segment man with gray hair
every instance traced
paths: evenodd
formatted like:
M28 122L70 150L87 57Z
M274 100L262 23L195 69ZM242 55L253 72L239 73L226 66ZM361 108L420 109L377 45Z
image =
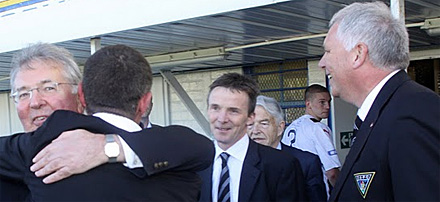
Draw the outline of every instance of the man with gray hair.
M299 160L305 179L306 184L305 186L306 196L308 201L327 201L327 196L321 168L321 163L319 157L309 152L304 151L282 144L280 141L282 137L285 126L284 114L278 102L273 98L261 95L258 95L256 103L256 107L254 111L255 117L253 124L248 126L248 134L251 139L258 143L280 150L293 156Z
M79 183L81 188L70 188L57 187L63 184L71 186L79 185L71 181L89 175L86 179L108 173L107 171L96 174L96 171L110 165L104 163L125 162L122 172L132 173L140 179L147 179L153 187L140 190L140 194L148 194L141 200L179 200L187 197L193 201L197 199L199 183L195 174L190 174L208 167L212 163L213 146L209 139L190 130L175 126L169 127L155 127L142 131L139 125L140 114L151 107L151 69L142 55L129 47L119 45L103 48L99 55L90 57L84 70L91 69L84 80L85 85L78 85L81 79L81 74L70 53L63 48L48 44L35 44L15 54L11 77L12 97L16 103L20 119L27 133L0 138L0 201L45 200L103 200L107 197L117 201L117 198L137 197L132 186L129 194L117 194L115 190L110 194L100 194L98 190L104 186L90 190L84 185L92 183ZM81 128L112 135L88 135L88 141L79 140L84 136L77 130L68 132L51 142L62 132L57 126L69 130ZM65 127L70 124L79 124L72 117L79 117L88 98L87 113L102 112L82 122L83 126ZM136 163L136 159L128 160L127 151L122 144L124 138L127 145L134 149L138 148L140 161ZM61 158L77 165L78 170L62 166L57 160ZM42 185L60 180L73 174L82 174L54 185ZM49 159L33 156L39 151L46 154L55 151L60 151L48 155ZM55 142L60 150L46 149ZM72 190L79 191L84 188L84 194L74 194ZM123 178L135 184L139 179ZM41 167L31 164L42 159ZM112 187L101 178L97 182ZM67 150L74 150L74 154L65 156ZM62 195L62 191L67 191L75 196ZM123 175L117 175L110 179L125 185L115 178ZM170 184L177 185L181 184L178 189L170 188ZM67 140L71 145L58 144ZM55 188L61 191L42 191ZM42 151L39 150L49 143L52 143ZM57 175L60 171L69 175ZM106 131L110 127L116 131ZM47 163L55 159L55 164ZM115 98L114 92L120 92ZM35 175L29 171L37 171ZM49 169L43 169L47 164ZM111 77L117 73L118 77ZM123 86L130 86L129 90ZM119 134L121 138L112 134ZM160 186L163 182L167 186ZM170 151L172 147L176 152Z
M338 97L358 107L356 126L356 139L348 155L330 198L330 201L440 201L439 189L440 185L440 97L435 93L411 80L405 71L409 64L409 40L407 31L403 20L395 19L386 5L380 1L371 3L354 3L337 12L330 21L330 28L324 43L325 53L319 63L320 67L324 68L329 79L333 96Z

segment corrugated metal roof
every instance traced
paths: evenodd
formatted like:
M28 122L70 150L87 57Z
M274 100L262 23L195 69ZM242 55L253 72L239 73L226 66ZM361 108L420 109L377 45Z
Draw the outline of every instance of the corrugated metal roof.
M342 8L342 7L356 1L348 0L296 0L264 6L189 19L106 34L100 36L102 46L118 44L124 44L135 48L146 56L151 56L217 47L232 48L243 45L298 36L326 33L328 29L328 22L334 13ZM170 70L175 71L181 71L204 68L217 68L244 65L248 65L283 60L290 60L320 57L323 52L322 46L323 37L309 39L229 51L229 56L224 60L177 66ZM417 23L422 22L426 19L440 17L440 2L432 0L405 0L406 23ZM418 27L408 28L410 37L410 46L412 50L421 49L438 48L440 44L440 37L431 37ZM90 37L64 42L56 44L66 48L73 53L78 64L83 65L90 54ZM9 82L10 60L15 51L0 54L0 91L9 90ZM383 1L389 5L389 1Z

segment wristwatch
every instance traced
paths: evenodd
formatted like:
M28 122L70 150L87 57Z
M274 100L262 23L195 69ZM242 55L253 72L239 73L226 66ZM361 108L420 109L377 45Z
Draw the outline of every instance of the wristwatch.
M115 134L107 134L105 135L106 139L106 143L104 149L105 154L106 154L109 159L108 161L109 163L113 163L117 162L117 157L120 153L119 146L115 140L114 135Z

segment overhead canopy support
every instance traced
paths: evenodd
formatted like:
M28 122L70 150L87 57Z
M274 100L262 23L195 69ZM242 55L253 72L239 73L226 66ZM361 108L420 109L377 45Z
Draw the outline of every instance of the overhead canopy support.
M162 76L165 80L174 90L182 102L188 110L196 120L203 130L207 136L212 136L210 130L209 122L207 120L203 114L202 114L193 101L186 92L174 76L170 71L160 71L160 72Z
M393 16L394 17L397 19L401 19L405 20L405 13L404 0L390 0L390 9Z
M90 41L91 49L91 53L92 55L101 48L101 38L99 37L95 37L97 38L91 38Z

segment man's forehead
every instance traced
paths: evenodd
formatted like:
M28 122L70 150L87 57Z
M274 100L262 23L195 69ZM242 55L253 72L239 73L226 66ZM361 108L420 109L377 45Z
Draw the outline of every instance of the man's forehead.
M268 121L273 118L273 115L266 110L263 106L259 105L257 105L255 109L256 114L255 118L259 120L260 121L268 120Z
M331 100L331 97L329 93L325 92L318 92L320 93L315 93L312 97L314 98L312 99L321 100Z
M65 80L60 70L57 66L50 65L46 62L36 61L31 64L30 68L24 68L19 71L16 75L14 81L14 88L17 90L24 89L51 82L64 82Z
M16 90L18 91L28 89L35 85L38 86L43 85L47 83L50 83L55 82L51 79L44 79L34 84L22 84L18 86L16 86Z

